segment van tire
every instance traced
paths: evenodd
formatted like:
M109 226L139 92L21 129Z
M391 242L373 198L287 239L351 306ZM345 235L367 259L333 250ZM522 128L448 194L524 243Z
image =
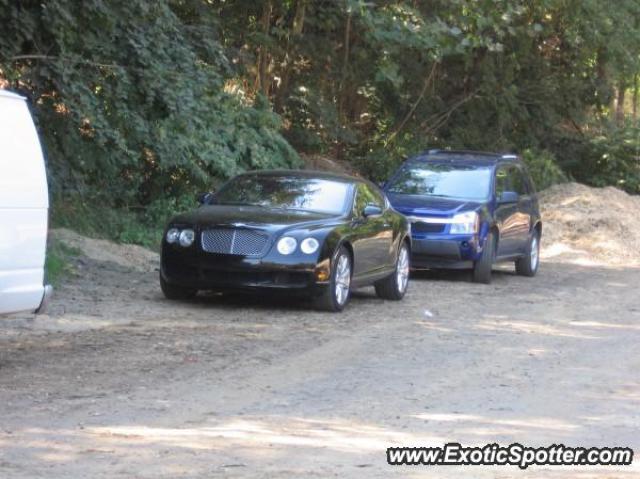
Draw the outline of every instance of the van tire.
M496 245L495 237L493 232L490 232L486 239L481 258L474 263L473 274L473 282L485 284L490 284L492 277L492 267L494 262Z
M161 289L166 299L173 300L185 300L193 298L197 294L197 290L192 288L183 287L178 285L171 284L165 281L161 274L160 277L160 283Z

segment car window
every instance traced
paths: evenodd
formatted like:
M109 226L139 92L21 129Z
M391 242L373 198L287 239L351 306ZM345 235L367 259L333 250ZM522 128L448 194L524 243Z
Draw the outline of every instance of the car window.
M495 189L496 197L500 197L504 191L511 191L510 179L507 167L501 167L497 170L496 174Z
M381 193L375 190L375 189L364 183L358 183L357 188L356 199L354 208L357 215L361 215L364 208L368 205L376 205L383 209L385 206L385 200Z
M250 174L239 175L225 184L215 196L216 203L222 205L235 205L258 206L269 208L299 210L313 212L336 214L343 213L345 210L350 190L349 182L302 177L294 175L268 175L256 173Z
M489 195L492 170L490 166L465 163L445 162L422 162L405 164L390 181L386 188L388 193L440 197L471 200L485 200Z
M520 168L514 167L510 169L510 180L512 191L514 191L520 195L528 195L528 190L527 183L523 173Z

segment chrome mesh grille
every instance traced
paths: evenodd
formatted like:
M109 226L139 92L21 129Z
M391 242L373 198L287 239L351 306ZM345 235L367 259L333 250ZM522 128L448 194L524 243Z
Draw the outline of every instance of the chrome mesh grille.
M263 253L268 241L268 236L264 233L246 229L219 228L202 231L202 247L204 251L211 253L240 255L247 256L256 256Z

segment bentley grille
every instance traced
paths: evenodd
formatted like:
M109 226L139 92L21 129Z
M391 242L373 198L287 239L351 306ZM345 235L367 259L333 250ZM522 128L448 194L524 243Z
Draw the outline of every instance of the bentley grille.
M239 255L248 256L257 256L263 253L268 241L268 236L264 233L248 229L228 228L217 228L215 229L209 229L202 232L202 246L203 250L210 253Z

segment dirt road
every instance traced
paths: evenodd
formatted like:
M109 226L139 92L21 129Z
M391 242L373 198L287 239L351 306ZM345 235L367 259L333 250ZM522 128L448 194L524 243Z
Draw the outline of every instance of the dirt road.
M565 468L533 467L524 472L512 467L447 468L386 466L385 449L390 446L440 445L454 441L467 445L520 442L527 445L630 446L640 452L640 270L544 262L536 279L519 278L509 271L497 272L492 286L469 284L463 274L413 276L408 295L401 303L380 301L370 289L359 292L343 315L309 311L304 303L210 296L186 303L164 301L160 294L153 262L136 269L83 257L75 261L78 273L57 291L50 317L17 316L2 320L0 335L0 478L62 477L66 478L363 477L534 477L638 477L640 458L631 467Z

